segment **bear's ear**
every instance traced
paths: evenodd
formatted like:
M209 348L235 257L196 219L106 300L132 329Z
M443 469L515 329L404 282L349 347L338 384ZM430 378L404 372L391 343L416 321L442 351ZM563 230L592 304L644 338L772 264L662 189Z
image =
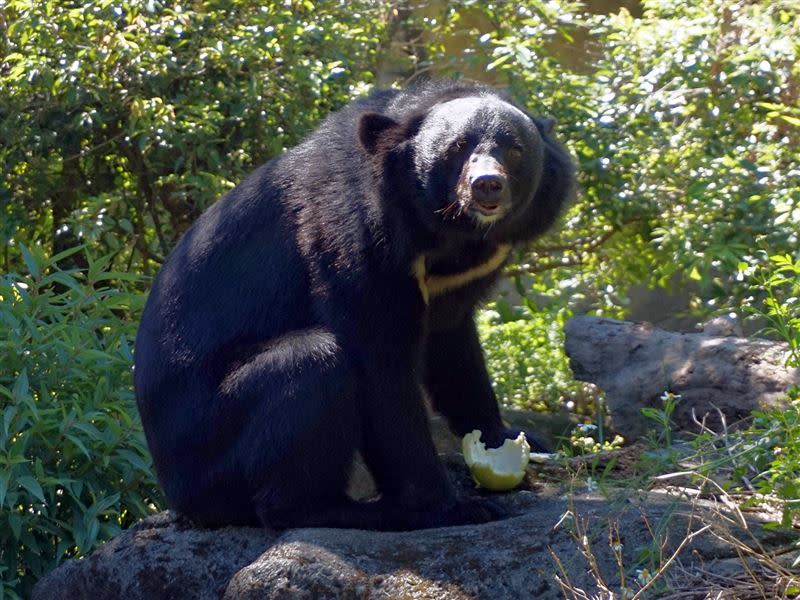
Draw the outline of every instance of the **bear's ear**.
M389 117L378 113L366 113L360 118L358 133L359 140L362 145L370 154L374 154L382 147L392 144L393 139L395 135L400 133L400 124Z
M531 119L540 131L545 134L551 134L556 124L556 119L549 117L537 117L532 115L526 111L526 115Z
M555 118L550 117L545 118L540 119L542 126L543 131L548 134L552 133L554 128L557 123Z

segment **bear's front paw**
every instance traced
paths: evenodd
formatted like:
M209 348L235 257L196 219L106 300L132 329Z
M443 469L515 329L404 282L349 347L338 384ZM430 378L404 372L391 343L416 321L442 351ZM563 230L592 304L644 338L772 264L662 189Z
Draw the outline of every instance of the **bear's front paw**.
M416 527L423 528L442 527L484 523L509 517L509 512L499 504L491 500L474 498L467 500L457 500L447 505L428 512L420 516L420 522Z
M512 428L499 428L495 430L482 431L482 439L486 444L487 448L496 448L502 445L506 439L516 439L520 432L524 432L532 452L540 452L545 453L552 452L552 450L539 434L530 430L510 427Z

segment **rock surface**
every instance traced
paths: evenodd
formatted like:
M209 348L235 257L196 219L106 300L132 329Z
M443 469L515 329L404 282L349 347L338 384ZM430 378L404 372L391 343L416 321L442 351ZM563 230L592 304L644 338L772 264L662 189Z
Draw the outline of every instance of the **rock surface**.
M590 547L598 572L613 589L619 589L619 569L608 539L619 541L630 584L636 589L632 573L641 549L654 546L653 531L665 531L658 539L669 553L691 531L698 531L705 522L721 522L708 505L696 500L694 507L661 493L635 497L627 490L612 500L587 491L566 497L558 486L535 483L529 476L526 490L491 496L509 510L511 518L482 525L397 533L385 533L340 529L300 529L277 533L255 528L198 529L168 511L155 516L118 536L85 559L69 561L38 582L32 600L76 599L175 600L297 598L320 599L332 598L499 599L536 598L542 600L562 598L554 555L568 574L573 586L598 594L597 574L593 574L581 549ZM737 557L734 549L706 531L681 551L683 565L701 564L707 572L716 561ZM475 493L458 455L446 460L461 493ZM762 535L758 542L769 547L771 541Z
M278 536L256 528L226 528L215 530L200 529L171 512L164 512L145 520L106 543L86 558L68 561L39 581L33 592L33 598L53 600L60 599L80 600L127 599L191 599L220 598L231 577L243 566L257 559Z
M709 335L705 333L675 333L658 329L647 323L618 321L604 318L582 316L571 319L565 326L566 340L565 348L577 379L595 384L605 392L613 428L630 440L636 439L654 425L641 414L641 407L662 407L660 398L666 390L681 395L673 419L678 430L698 432L698 427L692 417L692 411L701 420L707 414L707 425L718 431L722 425L717 408L724 416L729 425L749 415L752 410L781 404L790 385L800 385L800 369L784 367L788 351L787 344L760 339Z

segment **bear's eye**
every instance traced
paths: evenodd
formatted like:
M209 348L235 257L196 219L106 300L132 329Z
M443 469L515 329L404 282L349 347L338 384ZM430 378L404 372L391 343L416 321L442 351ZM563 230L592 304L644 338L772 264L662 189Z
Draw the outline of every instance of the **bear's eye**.
M510 162L515 162L521 159L522 155L522 148L518 146L513 146L507 150L506 155L507 160L512 161Z
M455 152L461 152L467 147L468 141L464 136L458 138L453 142L451 146L451 150Z

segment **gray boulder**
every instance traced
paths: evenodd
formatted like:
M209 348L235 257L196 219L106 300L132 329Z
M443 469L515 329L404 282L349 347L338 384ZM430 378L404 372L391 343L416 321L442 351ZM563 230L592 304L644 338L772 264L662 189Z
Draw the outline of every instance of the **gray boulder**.
M340 529L298 529L278 533L256 528L200 529L166 511L148 519L114 539L86 558L67 562L37 583L32 600L76 599L175 600L308 598L313 599L415 598L419 599L532 598L547 600L564 597L556 575L573 587L599 594L602 580L614 591L620 588L619 568L609 539L618 541L628 584L636 590L634 568L642 549L661 546L668 554L692 531L698 531L705 523L723 523L711 505L696 500L692 505L665 494L633 495L627 490L610 499L588 491L565 496L557 485L537 483L531 471L523 490L491 496L509 510L511 518L481 525L396 533ZM699 565L709 573L716 562L735 559L738 552L709 529L681 550L682 566ZM476 493L458 456L450 456L447 461L462 493ZM770 541L762 536L757 543L769 547ZM761 531L753 521L751 531ZM556 556L564 572L557 569Z
M721 428L721 414L729 426L749 415L752 410L786 403L785 391L791 385L800 385L800 369L785 367L789 349L787 344L763 339L736 337L734 328L722 329L718 321L712 321L707 328L710 332L684 333L664 331L644 322L632 322L586 316L572 318L565 326L565 349L576 379L593 383L605 392L613 429L623 434L627 440L635 440L655 425L640 414L642 407L662 408L661 396L667 390L682 396L672 417L678 430L699 432L692 413L700 420L707 415L706 424L717 431Z

